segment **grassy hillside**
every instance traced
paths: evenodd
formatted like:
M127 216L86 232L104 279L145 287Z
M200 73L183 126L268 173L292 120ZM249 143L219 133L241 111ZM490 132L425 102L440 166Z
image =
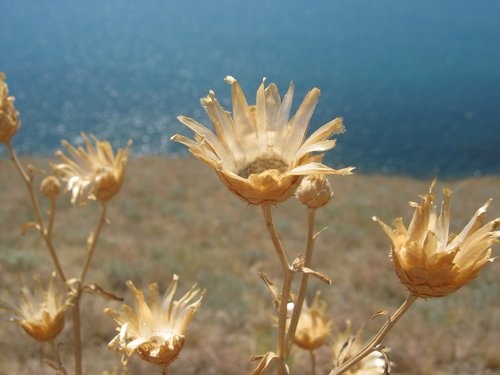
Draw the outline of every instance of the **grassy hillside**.
M280 272L279 264L263 222L260 208L247 205L229 193L212 171L195 161L149 157L130 161L125 183L118 197L111 203L108 216L111 222L103 232L87 279L130 300L125 281L131 279L141 288L156 280L165 289L174 273L180 274L180 292L185 292L195 282L209 291L189 330L185 348L170 370L172 374L246 374L253 368L248 357L273 349L272 301L258 274L262 270L278 283ZM310 296L319 288L328 304L329 317L340 327L346 319L351 319L356 327L365 323L365 338L383 323L381 318L370 320L371 314L380 309L395 310L407 294L392 270L388 257L389 241L371 218L375 214L388 223L400 215L408 222L412 212L406 203L427 191L430 182L401 177L355 176L330 178L335 194L329 205L318 212L317 228L328 226L317 241L313 267L333 278L333 286L327 287L314 280L310 284ZM390 357L395 364L394 374L500 374L500 293L500 271L498 263L492 263L480 274L479 278L452 296L436 300L419 300L384 342L391 348ZM28 281L35 272L46 277L52 269L47 250L35 231L21 236L20 227L33 218L24 185L10 163L4 159L0 162L0 296L8 299L6 290L18 288L22 276ZM102 312L105 306L117 307L119 303L88 295L82 301L84 354L86 374L96 374L120 365L119 355L108 351L106 344L115 333L113 321ZM70 207L68 196L62 196L54 230L54 239L64 265L72 276L77 275L85 250L85 239L97 221L98 207L92 201L86 209ZM41 348L16 326L0 321L0 374L51 374L41 361L49 347ZM500 217L500 176L437 183L452 188L452 229L457 231L490 196L494 198L487 218ZM304 248L307 210L293 198L275 210L277 226L290 259ZM308 373L308 356L295 348L291 361L294 375ZM129 374L149 373L152 369L136 358L130 361ZM319 367L324 374L331 366L331 352L326 348L319 353ZM70 314L60 342L69 344ZM46 162L30 161L47 170ZM72 358L66 354L66 362L71 369Z

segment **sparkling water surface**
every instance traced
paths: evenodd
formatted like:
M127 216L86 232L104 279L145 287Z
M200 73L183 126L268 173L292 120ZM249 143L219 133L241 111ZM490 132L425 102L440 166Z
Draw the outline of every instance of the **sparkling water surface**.
M186 152L181 146L168 140L174 133L191 134L175 118L182 113L209 125L209 121L198 100L212 88L221 102L230 110L229 88L222 79L229 74L239 79L250 103L255 102L255 92L263 76L278 84L283 95L292 79L296 86L295 109L310 88L318 86L323 92L311 123L310 131L337 116L343 116L347 132L339 137L337 148L327 154L327 163L335 167L354 165L361 172L450 177L500 173L500 1L444 0L397 1L385 0L306 1L262 0L249 2L229 1L104 0L98 1L0 1L0 71L4 71L22 119L22 127L13 144L20 154L49 154L59 147L62 138L78 144L81 129L109 139L116 146L124 146L129 138L134 140L134 153L174 154Z

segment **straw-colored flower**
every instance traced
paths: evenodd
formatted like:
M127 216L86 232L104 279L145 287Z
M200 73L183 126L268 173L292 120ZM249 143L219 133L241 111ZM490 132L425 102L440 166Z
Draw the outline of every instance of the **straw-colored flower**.
M304 301L304 305L300 316L294 338L294 343L298 346L306 350L316 350L325 344L327 339L330 334L332 322L325 318L326 302L319 298L319 293L316 294L310 307L308 306L307 301Z
M363 349L362 332L362 327L353 335L351 321L347 319L345 331L337 328L334 329L333 342L333 363L335 368L348 360ZM389 350L384 348L384 351L374 351L369 354L344 373L344 375L381 375L389 373L387 371L391 364L384 352Z
M20 293L20 300L16 307L6 303L2 303L0 307L12 313L10 320L20 325L31 337L38 341L49 341L55 338L63 329L65 320L64 313L71 305L66 293L59 288L55 282L55 274L53 274L49 282L48 288L45 290L38 276L34 278L35 286L33 294L27 287L23 287Z
M9 94L7 85L4 81L5 77L4 73L0 72L0 142L5 143L9 143L11 138L15 135L20 125L19 114L14 107L14 97L7 95Z
M226 77L226 82L231 85L232 103L233 111L232 116L221 107L212 91L201 102L213 125L215 133L193 119L183 116L177 118L195 133L195 140L179 135L172 136L172 140L186 145L194 156L212 167L227 187L238 196L250 204L274 204L284 201L293 194L303 175L314 174L350 174L353 168L347 168L336 170L321 164L322 154L312 155L316 152L323 152L335 148L335 141L328 138L333 134L343 132L342 118L337 118L322 126L306 140L306 131L320 94L320 90L314 87L306 96L293 118L289 119L294 89L292 82L282 101L276 85L272 83L264 89L264 80L257 91L256 104L249 106L237 80L232 77Z
M52 163L51 165L56 174L61 177L63 181L67 182L66 190L71 192L71 201L74 205L76 201L80 197L80 206L84 206L88 199L103 201L107 201L113 198L119 191L124 178L125 166L127 162L131 141L129 141L125 149L119 149L115 157L112 147L108 141L99 141L95 136L90 135L95 144L94 146L85 133L80 133L86 145L86 150L82 147L75 148L65 140L61 141L69 154L69 157L59 150L55 154L61 159L61 163Z
M409 203L415 210L414 214L408 229L404 225L401 218L396 219L394 230L376 218L392 242L391 256L395 270L400 280L416 297L438 297L447 295L457 290L476 277L479 271L491 260L491 244L498 242L500 231L493 231L500 225L500 217L482 225L484 214L491 200L485 203L475 214L469 222L457 236L449 235L450 213L450 201L451 193L448 189L444 189L444 198L439 216L433 203L434 199L432 192L433 182L428 193L423 198L423 202L419 204L413 202Z
M137 289L131 281L126 282L135 300L133 308L123 304L120 312L109 308L104 311L113 318L119 326L116 331L120 331L109 344L109 348L115 348L123 355L124 364L135 351L145 360L151 363L159 365L168 365L176 359L185 342L185 334L192 318L199 308L204 293L194 286L179 300L173 301L178 281L178 276L174 275L173 279L162 300L156 283L149 285L150 303L146 303L144 293Z

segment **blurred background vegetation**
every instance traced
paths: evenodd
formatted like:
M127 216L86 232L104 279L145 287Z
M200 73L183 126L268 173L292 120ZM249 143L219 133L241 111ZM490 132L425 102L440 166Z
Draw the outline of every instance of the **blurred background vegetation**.
M279 265L258 207L248 206L227 191L212 171L194 160L147 157L130 161L123 189L110 205L108 216L112 224L105 227L87 280L130 300L125 281L131 279L141 288L156 280L162 289L167 287L173 272L180 275L180 294L196 282L208 291L201 308L189 329L186 347L172 367L172 373L193 374L248 374L253 366L248 360L250 355L263 353L273 347L272 299L257 273L264 271L276 282L280 281ZM328 287L315 280L310 282L309 299L318 288L328 304L328 315L341 329L346 319L351 319L354 327L365 326L365 339L379 327L383 318L371 320L371 315L380 309L395 310L404 299L406 291L393 272L388 256L389 242L372 218L375 214L387 222L401 215L407 222L413 212L406 203L428 190L429 181L401 177L355 175L330 178L335 194L330 204L318 212L317 228L328 226L317 240L313 266L333 279L333 285ZM394 373L413 375L446 374L500 374L500 360L497 349L500 345L500 308L498 264L493 263L480 274L479 278L456 293L443 299L419 300L384 342L392 349L389 355L395 364ZM0 224L2 231L0 250L0 297L5 298L33 274L49 275L52 269L46 249L35 233L20 234L21 226L32 218L31 208L20 180L10 162L0 160ZM119 303L96 296L84 296L82 306L85 373L96 374L120 365L119 355L107 351L106 344L114 335L115 323L102 312L105 306L117 307ZM64 265L76 273L85 251L85 239L97 219L98 207L92 202L84 209L69 206L69 196L62 196L53 235ZM50 351L36 344L16 326L2 320L0 327L0 374L50 374L42 359ZM498 215L500 198L499 176L437 182L452 189L452 230L458 231L490 196L494 198L488 218ZM305 239L306 209L293 197L275 210L278 229L290 257L303 251ZM309 372L308 355L294 348L291 362L296 374ZM319 368L323 374L331 367L332 357L328 347L319 351ZM129 374L146 373L152 369L137 358L130 361ZM60 338L64 352L71 348L69 318L68 324ZM23 160L48 171L46 160ZM68 364L71 368L71 356L67 353Z

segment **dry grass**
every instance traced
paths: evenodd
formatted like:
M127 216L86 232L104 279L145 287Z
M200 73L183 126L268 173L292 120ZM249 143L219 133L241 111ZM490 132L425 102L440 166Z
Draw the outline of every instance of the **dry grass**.
M190 328L187 344L171 371L175 374L245 374L251 371L250 355L263 353L273 347L273 330L270 326L271 298L257 275L257 271L265 271L274 280L279 281L279 264L265 229L259 207L249 207L226 191L211 171L192 160L177 160L151 157L130 162L124 187L110 207L109 214L112 224L104 229L88 280L129 299L124 281L131 278L138 287L157 281L163 289L170 283L172 273L179 273L181 294L195 282L209 291ZM331 178L335 193L333 201L318 213L318 228L328 225L328 229L318 238L313 266L333 278L334 284L329 288L316 281L311 281L310 294L321 288L332 319L340 326L349 317L357 327L365 322L365 338L383 322L370 319L371 314L380 309L394 310L404 298L405 292L392 271L387 255L388 240L371 218L375 214L387 222L400 215L407 219L411 212L406 203L427 190L429 182L400 177L353 176ZM500 374L500 305L498 264L492 264L472 283L450 297L437 300L419 300L386 340L397 374ZM1 296L5 298L5 290L15 288L21 274L28 278L35 272L46 276L51 270L48 254L36 233L20 236L20 226L33 218L24 188L12 165L5 160L0 160L0 222L1 226L0 263ZM107 351L106 344L114 334L114 322L102 312L105 306L119 304L94 296L83 296L84 373L93 375L120 365L119 356ZM62 199L54 234L65 268L75 276L84 253L84 240L97 221L97 205L92 204L86 209L72 208ZM49 352L48 348L41 348L15 326L0 321L0 374L51 374L41 359ZM454 192L452 226L457 231L487 198L494 197L489 218L500 213L500 177L484 177L447 182ZM305 209L294 198L275 210L278 229L291 258L304 247L306 218ZM294 349L291 361L294 374L308 374L308 356ZM151 373L151 368L136 358L130 362L129 374ZM321 374L331 368L331 353L326 349L319 352ZM64 344L70 344L70 323L59 339ZM71 358L67 352L66 361L71 369Z

